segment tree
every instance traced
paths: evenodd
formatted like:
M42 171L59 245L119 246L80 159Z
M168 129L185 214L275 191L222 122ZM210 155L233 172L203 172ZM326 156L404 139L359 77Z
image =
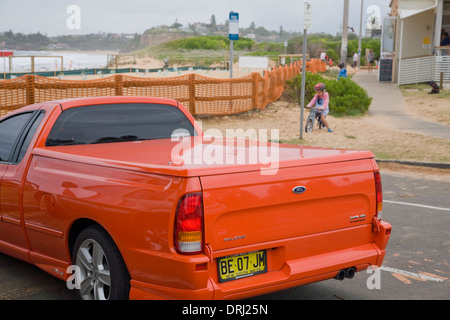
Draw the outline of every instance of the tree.
M176 21L171 25L171 28L179 29L177 28L182 27L182 24L178 23L178 19L174 20Z
M261 26L262 27L259 27L255 29L255 33L259 36L268 36L272 33L266 29L265 28Z
M210 19L210 23L209 27L213 30L211 31L216 31L217 29L216 18L214 14L213 14Z

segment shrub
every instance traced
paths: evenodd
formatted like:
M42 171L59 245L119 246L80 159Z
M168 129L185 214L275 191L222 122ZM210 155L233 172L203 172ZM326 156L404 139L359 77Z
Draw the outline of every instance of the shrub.
M229 50L230 42L228 37L222 36L199 36L197 37L192 37L181 39L174 40L164 44L167 48L177 50ZM251 50L254 43L253 39L244 38L240 38L240 40L234 42L234 50L249 51Z
M327 49L326 51L326 55L331 59L332 59L333 62L336 63L339 61L339 57L337 53L336 54L335 50L331 49Z
M329 104L330 114L335 116L354 115L363 115L368 111L372 98L368 96L367 92L352 80L343 78L338 80L332 79L325 79L320 75L307 73L305 80L305 106L315 95L314 87L317 83L322 82L326 84L326 90L330 96L330 100ZM293 100L300 103L301 99L301 74L286 82L286 95L288 99Z
M225 37L211 36L208 37L194 37L182 39L178 39L167 43L166 46L172 49L176 49L178 50L182 49L189 50L197 50L201 49L206 50L214 50L227 49L228 45Z

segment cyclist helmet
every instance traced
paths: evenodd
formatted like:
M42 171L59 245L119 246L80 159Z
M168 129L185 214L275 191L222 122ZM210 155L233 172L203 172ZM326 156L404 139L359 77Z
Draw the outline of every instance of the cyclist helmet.
M314 90L317 91L323 91L325 88L325 84L323 83L319 83L315 85Z

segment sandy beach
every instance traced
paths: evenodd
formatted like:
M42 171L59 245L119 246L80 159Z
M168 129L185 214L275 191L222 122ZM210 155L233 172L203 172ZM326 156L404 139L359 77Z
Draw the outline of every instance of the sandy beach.
M139 69L139 72L121 73L130 76L155 78L166 77L164 78L182 76L187 74L194 73L213 78L226 79L230 78L230 70L224 70L224 63L211 66L209 70L192 67L187 70L176 70L179 68L187 66L174 64L168 68L171 70L164 70L164 61L149 57L141 57L124 55L120 57L117 67L120 69ZM71 80L79 80L83 79L88 80L103 78L114 74L114 69L111 67L107 74L85 75L67 75L52 77L50 78L55 78ZM238 62L233 64L233 78L237 78L246 76L254 72L258 72L263 76L265 69L258 69L240 68ZM269 66L267 70L277 66L276 62L269 60ZM157 69L157 71L150 72L149 70L154 70Z

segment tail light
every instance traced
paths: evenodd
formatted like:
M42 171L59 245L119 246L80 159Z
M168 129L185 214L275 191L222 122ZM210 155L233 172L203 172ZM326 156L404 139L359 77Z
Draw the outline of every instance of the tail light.
M383 203L382 186L380 172L378 171L374 171L375 186L376 196L376 212L378 219L381 219Z
M203 208L202 193L193 193L191 194L187 194L180 199L177 209L175 218L174 235L174 244L177 251L184 254L195 254L203 252L203 237L204 227Z

